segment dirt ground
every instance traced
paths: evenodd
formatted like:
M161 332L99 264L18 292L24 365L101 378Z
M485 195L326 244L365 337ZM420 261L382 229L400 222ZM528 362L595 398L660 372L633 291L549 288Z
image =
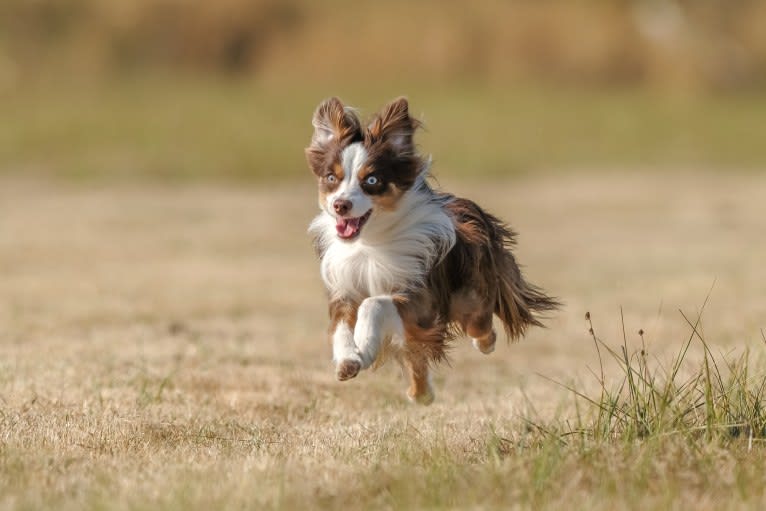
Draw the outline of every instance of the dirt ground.
M636 332L643 328L649 352L662 358L676 351L690 332L678 309L693 317L713 287L703 318L704 334L715 351L762 350L760 332L766 325L766 177L757 174L699 173L532 177L512 182L441 181L444 188L476 200L520 231L518 255L527 277L564 301L565 308L517 345L500 344L491 356L482 356L465 339L455 343L450 364L439 368L435 380L436 402L429 408L409 404L404 396L405 382L393 364L344 383L335 382L326 336L326 301L306 228L317 207L312 184L246 185L72 184L17 180L0 181L0 474L0 508L170 508L325 507L352 501L377 507L503 507L501 497L475 505L447 496L424 501L407 494L393 466L416 466L438 446L456 456L448 466L481 466L487 430L514 432L528 412L550 417L566 411L566 393L540 376L589 386L596 357L583 315L590 310L597 333L609 343L622 343L621 307L629 343L640 342ZM559 486L545 500L518 500L553 507L572 498L587 508L589 487ZM706 496L703 479L699 494L679 501L660 486L648 506L687 501L715 508L716 493ZM389 483L401 493L380 490ZM632 507L628 491L622 507Z

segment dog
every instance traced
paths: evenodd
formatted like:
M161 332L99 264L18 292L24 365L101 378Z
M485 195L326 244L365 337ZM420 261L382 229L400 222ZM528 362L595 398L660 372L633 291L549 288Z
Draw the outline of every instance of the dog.
M307 163L317 179L320 212L309 226L329 299L330 336L337 380L353 379L361 370L380 365L384 360L395 357L410 380L407 395L411 401L428 405L435 399L429 372L433 365L445 359L448 342L465 333L481 353L488 354L494 350L497 335L493 327L493 314L498 316L510 340L520 339L530 326L541 326L541 314L557 309L559 302L525 280L512 253L516 235L507 225L471 201L435 190L429 182L431 160L418 154L413 138L421 123L410 115L407 98L397 98L376 114L365 128L354 110L333 97L321 103L312 117L314 132L306 151Z

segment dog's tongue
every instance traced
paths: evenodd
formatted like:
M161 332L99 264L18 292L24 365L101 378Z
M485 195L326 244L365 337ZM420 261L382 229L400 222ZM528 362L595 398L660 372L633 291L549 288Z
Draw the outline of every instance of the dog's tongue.
M337 218L336 229L339 236L343 238L349 238L355 235L359 229L360 218Z

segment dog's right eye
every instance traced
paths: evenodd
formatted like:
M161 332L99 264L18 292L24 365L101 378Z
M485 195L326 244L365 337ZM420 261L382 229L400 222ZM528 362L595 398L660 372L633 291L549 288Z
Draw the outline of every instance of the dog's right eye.
M326 181L331 184L334 184L337 180L336 176L333 174L328 174L325 178Z

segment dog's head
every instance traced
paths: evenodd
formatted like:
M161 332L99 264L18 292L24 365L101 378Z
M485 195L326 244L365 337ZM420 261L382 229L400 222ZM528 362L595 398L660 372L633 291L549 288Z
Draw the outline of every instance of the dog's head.
M399 98L385 106L365 128L354 111L344 106L338 98L330 98L319 105L313 117L314 134L306 153L309 166L318 179L320 208L336 219L336 230L339 238L350 241L359 237L365 224L379 212L394 210L403 196L413 185L424 166L414 147L413 136L420 123L409 115L407 99Z

